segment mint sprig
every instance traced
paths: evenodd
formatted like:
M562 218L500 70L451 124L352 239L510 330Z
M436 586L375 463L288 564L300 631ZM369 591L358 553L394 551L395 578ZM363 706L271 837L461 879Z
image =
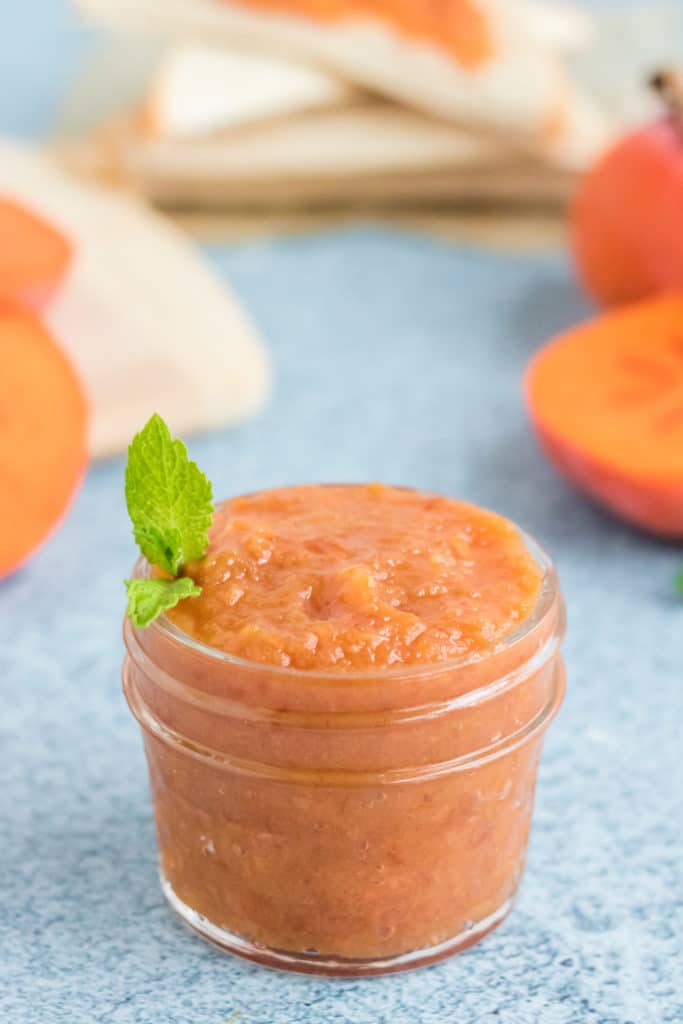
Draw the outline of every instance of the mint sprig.
M143 628L147 626L162 613L178 604L180 600L190 597L200 596L201 590L189 577L183 577L175 580L155 579L134 579L125 581L128 598L126 613L136 627Z
M125 482L126 501L136 541L147 560L175 577L184 563L204 557L208 544L208 532L213 513L211 484L194 462L190 461L186 447L181 440L173 440L166 424L158 414L154 414L145 426L134 438L129 448Z
M125 497L136 543L147 560L173 579L139 579L126 581L128 600L127 614L135 626L143 628L151 623L159 614L175 605L183 598L197 596L201 591L190 578L181 575L186 563L204 557L208 546L208 532L213 516L212 489L210 482L188 455L186 447L181 440L172 438L166 423L158 414L154 414L145 426L134 438L129 448L125 479Z

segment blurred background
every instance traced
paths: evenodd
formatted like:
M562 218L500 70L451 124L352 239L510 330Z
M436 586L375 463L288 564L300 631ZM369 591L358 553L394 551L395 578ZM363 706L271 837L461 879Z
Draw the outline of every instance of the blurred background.
M4 4L0 51L3 85L0 96L1 189L60 227L73 249L69 287L45 314L84 378L92 403L90 442L94 456L119 453L150 406L140 379L154 367L156 404L182 432L235 423L262 405L268 388L268 356L226 286L221 296L185 240L239 241L361 222L421 229L434 236L510 249L563 244L566 208L581 176L626 130L655 116L659 103L646 83L654 68L673 65L683 50L683 8L676 2L613 0L452 0L448 3L290 0L127 0L44 0L38 16L32 6ZM176 305L143 315L137 295L149 302L154 289L140 279L160 260ZM104 220L137 235L137 268L118 284L110 269L129 263L122 229L103 229ZM195 379L198 352L217 367L220 380ZM190 287L170 283L189 273L204 298L181 302ZM220 319L232 342L217 345L215 325ZM164 212L165 221L143 216L142 204ZM196 335L191 354L184 339L188 323Z
M680 59L683 17L679 3L630 0L452 0L451 4L357 2L350 5L304 0L230 3L219 0L143 0L139 3L102 0L46 0L37 19L31 8L6 4L0 50L5 86L0 104L0 127L5 135L42 140L78 171L120 184L172 211L200 213L189 222L206 232L243 230L235 219L248 213L267 228L279 223L275 213L381 208L396 217L420 210L477 210L489 205L555 211L566 202L576 178L625 127L641 121L657 108L645 85L652 68Z
M582 325L605 306L683 286L683 182L678 115L668 117L647 82L656 69L683 64L683 4L678 0L46 0L39 4L0 0L0 640L6 708L1 725L5 755L0 834L8 836L0 917L0 1017L19 1022L218 1024L238 1013L245 1024L447 1024L457 998L458 1023L661 1024L683 1021L683 987L672 966L683 958L680 723L683 606L675 586L683 537L682 302L656 307L623 332L643 345L623 379L609 362L598 383L624 399L618 416L595 400L595 437L609 436L619 472L578 475L573 443L586 440L579 400L563 449L549 460L535 439L523 375L541 347L560 332L572 331L585 360L576 379L596 379ZM495 508L535 534L556 558L569 611L567 700L546 745L528 872L518 910L482 947L433 971L340 989L309 979L284 980L214 955L171 923L156 887L152 825L140 745L119 690L123 585L135 555L123 501L124 454L130 438L155 410L182 436L221 497L283 483L377 479L439 491ZM669 426L652 431L637 409L651 401L671 403ZM596 186L578 218L573 197L591 181ZM551 412L565 381L558 371L545 398ZM682 90L673 82L668 106L683 111ZM610 326L589 339L608 352ZM609 157L633 129L635 144Z

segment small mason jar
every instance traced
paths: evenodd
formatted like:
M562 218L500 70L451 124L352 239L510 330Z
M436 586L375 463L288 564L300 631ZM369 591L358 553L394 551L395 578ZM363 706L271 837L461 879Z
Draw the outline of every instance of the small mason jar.
M359 671L315 672L249 662L196 642L163 617L144 630L125 623L124 691L131 709L142 728L154 802L163 892L173 908L196 932L228 951L271 967L340 976L362 976L398 971L437 961L474 943L499 924L510 910L524 867L538 765L545 731L561 704L565 681L559 650L565 627L564 607L551 561L529 537L524 539L544 574L537 606L515 631L487 654L430 664ZM135 573L144 576L149 568L139 561Z

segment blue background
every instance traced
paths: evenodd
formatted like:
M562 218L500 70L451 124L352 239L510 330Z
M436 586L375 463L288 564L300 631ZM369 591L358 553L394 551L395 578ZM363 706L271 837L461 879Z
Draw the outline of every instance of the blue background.
M207 247L208 256L237 289L268 339L277 372L274 399L265 414L239 430L207 436L190 447L221 495L295 481L381 479L441 490L495 507L535 533L556 557L569 609L567 700L546 741L526 880L515 912L484 944L436 968L386 979L337 983L267 972L222 955L184 930L164 904L156 880L155 843L140 739L120 693L122 584L135 554L122 502L122 461L94 466L65 525L25 570L0 585L0 643L4 705L0 723L3 779L0 789L0 1020L20 1024L238 1024L660 1024L683 1021L683 773L681 766L683 607L671 584L683 556L680 550L641 536L589 505L561 483L539 453L525 421L520 384L524 365L543 338L588 314L561 254L504 257L392 231L366 228L277 241ZM49 126L72 59L89 43L57 4L46 3L37 19L6 4L2 10L0 128L34 134Z

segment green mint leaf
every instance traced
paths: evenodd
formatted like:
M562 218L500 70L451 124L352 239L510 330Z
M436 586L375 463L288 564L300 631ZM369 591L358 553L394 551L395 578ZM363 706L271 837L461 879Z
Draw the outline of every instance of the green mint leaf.
M211 484L194 462L190 461L184 442L173 439L163 419L156 413L134 438L129 448L125 482L126 501L135 539L142 553L149 562L176 576L183 564L204 556L208 545L208 532L213 513Z
M176 580L154 579L145 579L141 578L124 581L128 598L127 615L136 628L145 628L162 613L178 604L180 600L190 597L197 597L201 592L201 588L196 586L190 578L184 577Z
M676 588L681 595L683 595L683 570L680 570L677 574L675 578L675 584Z

